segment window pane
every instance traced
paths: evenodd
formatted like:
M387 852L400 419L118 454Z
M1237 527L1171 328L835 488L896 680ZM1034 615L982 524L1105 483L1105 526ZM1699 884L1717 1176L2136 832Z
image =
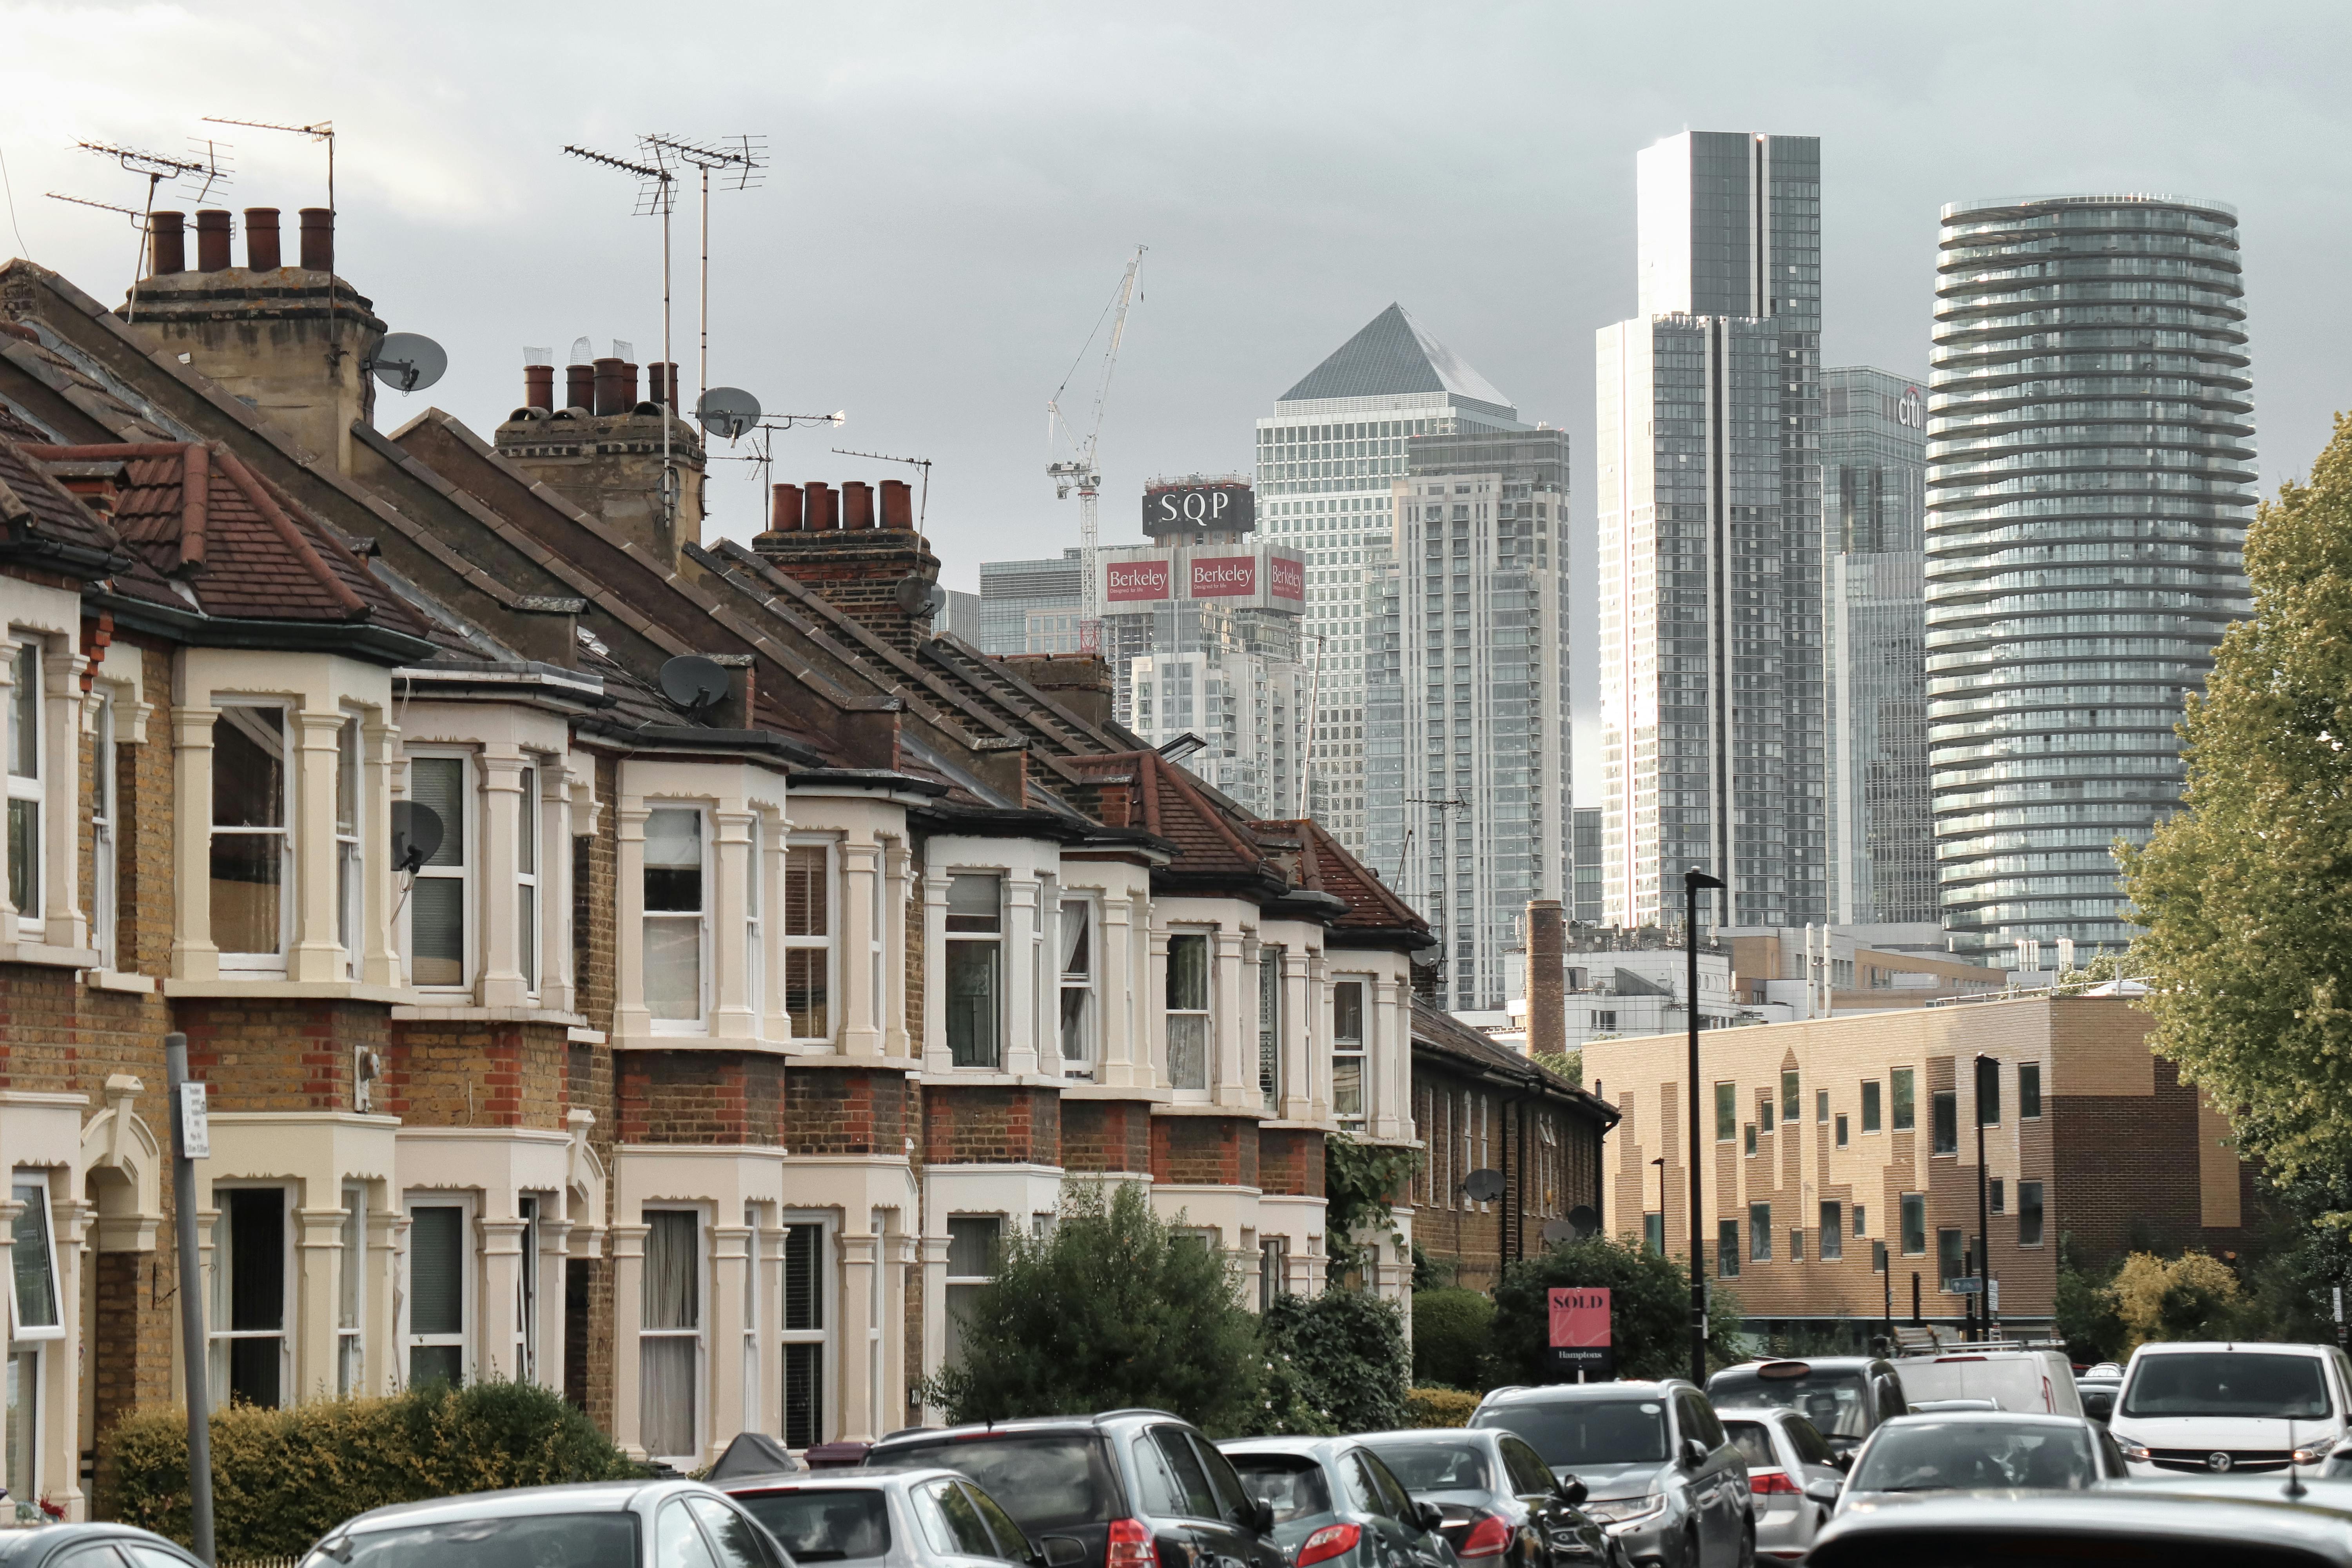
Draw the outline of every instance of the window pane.
M698 810L667 808L649 811L646 830L644 859L644 909L647 911L700 912L703 908L702 870L702 818Z
M1916 1109L1914 1094L1914 1070L1909 1068L1895 1068L1889 1073L1892 1093L1892 1126L1895 1131L1913 1130L1916 1125Z
M410 1308L411 1331L418 1335L457 1334L464 1332L464 1212L458 1205L437 1205L414 1207L411 1211Z
M692 1336L645 1337L639 1341L641 1376L641 1441L648 1453L656 1457L690 1456L695 1447L697 1343ZM695 1557L677 1561L708 1563L708 1556L699 1552Z
M1060 1001L1060 1035L1062 1058L1068 1062L1084 1062L1088 1058L1087 1021L1090 993L1082 986L1072 984L1062 988Z
M1932 1152L1938 1154L1958 1152L1957 1099L1956 1090L1935 1091L1931 1097L1932 1126Z
M38 720L40 697L37 650L32 643L19 644L12 658L12 689L10 701L8 745L9 773L17 777L36 778L39 776Z
M782 1328L787 1331L814 1331L823 1329L824 1227L814 1224L798 1224L785 1226L784 1255L785 1267Z
M1084 900L1065 900L1061 905L1061 963L1063 974L1074 977L1091 976L1090 903Z
M1841 1205L1833 1201L1820 1204L1819 1223L1820 1244L1819 1254L1823 1260L1835 1260L1843 1258L1843 1233Z
M1738 1134L1737 1086L1732 1082L1717 1082L1715 1087L1716 1141L1730 1142Z
M526 768L520 772L520 792L517 838L517 870L523 875L532 875L537 871L538 826L537 774L535 769Z
M409 892L412 981L418 985L453 986L464 984L466 881L459 878L418 878Z
M540 942L537 912L537 888L533 885L523 885L518 889L518 942L519 968L528 989L537 990Z
M960 873L950 876L946 911L946 931L995 934L1002 930L1002 876L992 873Z
M967 1278L989 1278L994 1274L995 1252L1003 1229L1000 1216L950 1216L948 1221L949 1248L946 1270L949 1276Z
M2018 1189L2019 1211L2019 1240L2021 1245L2038 1245L2042 1241L2043 1221L2043 1184L2037 1182L2020 1182Z
M222 1212L229 1223L228 1247L230 1273L226 1317L219 1326L228 1331L276 1331L283 1328L285 1303L286 1232L285 1199L282 1188L233 1189L223 1194Z
M358 826L361 769L358 757L359 723L356 719L345 720L338 732L336 771L337 833L348 837L357 835Z
M644 1215L649 1229L646 1241L643 1293L643 1324L647 1329L689 1330L698 1327L698 1261L699 1215L688 1210L647 1210Z
M1927 1244L1924 1194L1906 1194L1901 1199L1901 1248L1906 1255L1924 1255Z
M952 1064L959 1067L992 1068L998 1066L999 991L999 943L992 942L949 942L947 945L947 974L946 1021Z
M2025 1063L2019 1067L2019 1114L2021 1119L2034 1119L2041 1117L2041 1071L2039 1063Z
M19 1328L56 1328L60 1322L50 1251L47 1184L37 1179L15 1181L14 1198L25 1206L13 1224L13 1261L16 1297L16 1323Z
M23 916L37 916L40 911L39 874L41 856L39 827L39 803L28 800L11 800L7 803L8 868L11 900Z
M1204 933L1177 933L1169 938L1167 982L1167 1006L1171 1010L1204 1010L1209 1006L1208 991L1209 939Z
M1360 1046L1363 1038L1364 987L1360 982L1345 982L1334 986L1334 1041Z
M791 1037L799 1039L823 1039L830 1037L828 982L829 954L825 949L789 948L783 952L785 1007L791 1020Z
M1981 1125L1998 1126L2001 1118L2001 1082L1999 1064L1988 1062L1975 1065L1979 1121Z
M1171 1086L1178 1089L1207 1089L1207 1018L1196 1015L1168 1017L1167 1022L1169 1044L1169 1069Z
M5 1485L13 1499L27 1499L35 1496L35 1468L39 1424L37 1417L40 1350L30 1348L10 1352L7 1366L5 1439L6 1462Z
M1781 1075L1782 1121L1794 1122L1801 1116L1801 1094L1800 1075L1793 1071L1784 1071Z
M1735 1220L1719 1220L1718 1225L1717 1249L1717 1273L1723 1277L1737 1277L1739 1272L1739 1247L1738 1222Z
M828 934L828 905L825 879L828 852L824 846L790 846L786 851L784 871L784 931L789 936L820 936Z
M698 1021L701 1016L700 921L649 916L644 921L644 984L646 1005L653 1018L672 1021Z
M281 882L283 872L283 837L277 833L223 833L213 836L210 847L210 910L213 941L220 952L231 953L274 954L281 950Z
M360 1326L361 1273L364 1259L363 1194L356 1191L346 1193L339 1276L339 1328L354 1330Z
M784 1442L789 1447L803 1448L824 1440L823 1421L824 1346L820 1343L795 1343L784 1345L783 1386Z
M1342 1118L1360 1118L1363 1113L1362 1076L1363 1065L1361 1058L1336 1058L1333 1065L1333 1110L1335 1116Z
M1881 1085L1875 1080L1864 1082L1862 1087L1862 1126L1864 1132L1876 1132L1882 1130L1882 1106Z
M1751 1244L1751 1257L1754 1260L1768 1261L1772 1258L1770 1208L1769 1204L1750 1204L1749 1208L1749 1223Z

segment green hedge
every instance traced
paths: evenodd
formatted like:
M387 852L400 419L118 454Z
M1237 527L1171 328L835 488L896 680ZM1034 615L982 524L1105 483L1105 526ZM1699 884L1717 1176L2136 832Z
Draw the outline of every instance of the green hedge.
M551 1392L532 1384L490 1382L455 1390L437 1384L387 1398L321 1400L281 1410L240 1405L213 1414L210 1422L217 1554L223 1560L299 1555L341 1521L379 1506L493 1489L635 1477L645 1474L582 1414ZM136 1410L110 1427L105 1445L113 1460L114 1482L102 1504L110 1517L188 1542L190 1509L185 1411L178 1406Z
M1482 1292L1456 1287L1416 1290L1412 1299L1412 1371L1417 1384L1467 1388L1484 1387L1482 1363L1489 1346L1495 1308L1493 1300Z
M1478 1405L1481 1394L1460 1390L1416 1387L1409 1391L1406 1403L1408 1426L1421 1428L1464 1427Z

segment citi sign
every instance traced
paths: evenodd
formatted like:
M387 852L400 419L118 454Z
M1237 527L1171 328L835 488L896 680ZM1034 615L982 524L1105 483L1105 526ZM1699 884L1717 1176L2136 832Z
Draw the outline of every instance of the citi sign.
M1907 387L1896 403L1896 416L1899 426L1924 430L1926 422L1924 402L1919 390L1916 386Z
M1111 602L1163 600L1171 597L1171 565L1167 560L1140 560L1129 562L1114 562L1108 564L1107 599Z
M1256 560L1252 556L1215 558L1196 558L1191 562L1191 596L1197 598L1254 595L1256 591Z

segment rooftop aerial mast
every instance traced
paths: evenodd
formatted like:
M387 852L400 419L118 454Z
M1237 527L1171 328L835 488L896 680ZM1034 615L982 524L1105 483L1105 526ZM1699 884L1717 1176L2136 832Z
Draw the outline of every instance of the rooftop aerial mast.
M1117 291L1048 406L1049 453L1059 454L1063 438L1067 437L1074 454L1068 458L1054 458L1046 470L1055 484L1057 499L1067 499L1075 487L1080 499L1082 594L1080 651L1101 654L1102 585L1099 580L1097 501L1100 479L1096 452L1107 396L1146 247L1138 245ZM1060 405L1102 325L1106 318L1111 325L1083 438L1071 426Z

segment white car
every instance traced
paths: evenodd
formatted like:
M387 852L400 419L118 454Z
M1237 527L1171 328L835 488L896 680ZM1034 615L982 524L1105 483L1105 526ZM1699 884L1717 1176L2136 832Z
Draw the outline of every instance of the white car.
M2136 1476L2260 1474L2321 1463L2345 1439L2352 1400L2352 1361L2333 1345L2186 1342L2143 1344L2131 1356L2108 1428Z
M1758 1560L1800 1561L1807 1555L1819 1528L1830 1518L1844 1481L1830 1443L1804 1415L1780 1406L1720 1409L1717 1414L1731 1441L1746 1460L1755 1511L1755 1555Z
M1952 1401L1988 1400L1995 1409L2015 1413L2080 1415L2084 1413L2069 1362L2057 1351L1990 1348L1899 1359L1894 1364L1906 1401L1915 1410Z

